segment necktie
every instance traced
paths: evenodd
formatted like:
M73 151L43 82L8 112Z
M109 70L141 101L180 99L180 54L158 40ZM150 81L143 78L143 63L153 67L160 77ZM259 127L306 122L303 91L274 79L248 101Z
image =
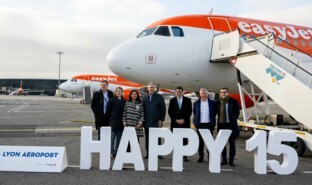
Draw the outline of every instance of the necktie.
M106 114L106 110L107 100L104 94L103 98L104 102L103 100L104 112L104 114Z
M180 99L179 97L178 102L179 109L181 109L181 97Z

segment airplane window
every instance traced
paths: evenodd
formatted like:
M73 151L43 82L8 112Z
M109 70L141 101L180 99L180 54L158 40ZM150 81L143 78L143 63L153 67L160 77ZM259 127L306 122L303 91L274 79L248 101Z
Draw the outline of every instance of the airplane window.
M157 27L152 27L154 28L149 28L142 31L137 37L138 38L147 36L152 34Z
M309 42L310 46L311 48L312 46L312 41Z
M73 82L77 82L77 79L73 78L69 81Z
M297 40L295 39L293 39L294 45L297 46L298 44Z
M290 42L288 38L286 38L285 41L286 42L289 44Z
M172 27L172 31L174 36L177 37L183 37L184 35L183 30L179 27Z
M170 34L169 30L167 26L161 26L155 31L154 35L169 36L170 36Z
M301 45L303 46L307 45L306 44L304 40L301 40Z

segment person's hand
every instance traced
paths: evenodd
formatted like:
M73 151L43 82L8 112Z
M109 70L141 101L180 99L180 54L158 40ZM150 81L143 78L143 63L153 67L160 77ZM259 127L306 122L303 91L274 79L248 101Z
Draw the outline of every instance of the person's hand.
M160 127L163 127L163 122L160 120L158 123L159 128Z
M185 121L183 120L185 119L179 119L175 121L177 122L177 123L181 125L182 123L183 125Z
M141 129L142 127L142 123L138 123L135 127L137 129Z

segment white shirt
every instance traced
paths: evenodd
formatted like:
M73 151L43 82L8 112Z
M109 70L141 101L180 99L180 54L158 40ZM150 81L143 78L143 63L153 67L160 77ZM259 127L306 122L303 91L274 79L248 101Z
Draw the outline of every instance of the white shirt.
M210 123L209 110L208 99L205 100L207 101L202 101L201 99L200 114L200 123Z

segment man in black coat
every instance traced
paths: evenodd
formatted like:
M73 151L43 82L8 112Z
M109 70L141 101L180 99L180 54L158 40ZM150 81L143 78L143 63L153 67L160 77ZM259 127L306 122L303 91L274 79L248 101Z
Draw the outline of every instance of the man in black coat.
M95 120L95 127L97 131L98 129L98 140L100 140L100 128L103 126L109 126L109 124L107 114L107 106L109 99L113 98L113 92L109 90L108 89L108 81L104 80L100 82L101 89L93 94L92 100L91 103L91 108L94 114Z
M156 91L156 87L154 83L150 82L148 85L148 95L144 97L142 103L143 101L144 116L145 120L143 126L144 124L145 132L145 145L147 156L146 154L145 158L148 158L148 152L149 132L149 128L154 128L161 127L163 126L163 122L165 118L166 112L166 108L165 103L163 97L155 92ZM159 143L160 145L160 141L159 139ZM161 158L161 156L158 157Z
M230 148L229 159L229 164L234 167L235 166L234 161L235 154L236 152L235 143L235 139L238 137L239 133L238 125L237 120L239 116L240 112L239 105L237 101L238 100L232 99L234 98L229 97L228 88L224 87L220 89L220 95L219 99L216 103L217 114L218 116L217 127L218 131L221 129L228 129L232 130L232 132L228 141L229 141ZM225 146L222 152L222 161L221 165L223 165L227 164L226 151L226 146Z
M174 128L190 128L190 117L192 113L192 104L190 99L186 97L183 96L183 88L179 86L180 87L177 87L175 91L176 97L175 97L171 99L169 104L168 113L171 119L171 123L170 128L172 132ZM183 140L183 145L187 145L187 140L185 137ZM182 158L187 162L188 160L186 156Z

